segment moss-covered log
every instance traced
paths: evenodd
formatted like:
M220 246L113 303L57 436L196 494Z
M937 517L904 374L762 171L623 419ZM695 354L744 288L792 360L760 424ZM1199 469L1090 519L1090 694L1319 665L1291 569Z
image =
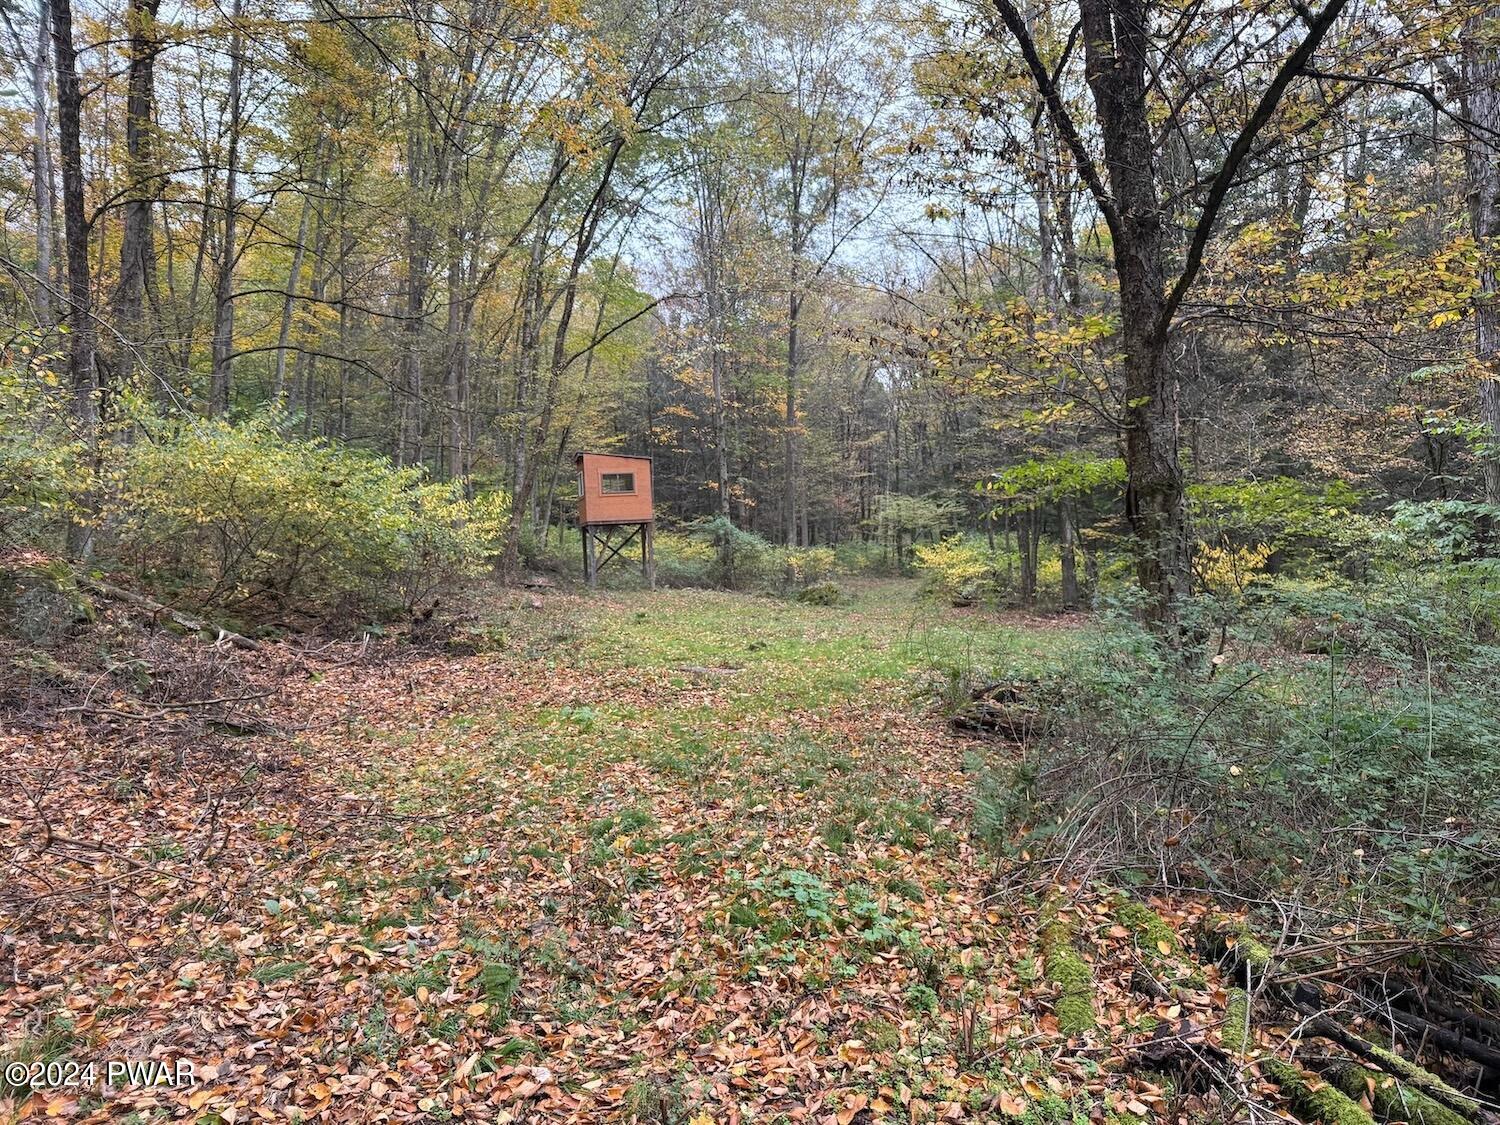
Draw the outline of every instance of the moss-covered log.
M1251 1030L1249 995L1242 989L1233 989L1229 992L1221 1038L1225 1048L1237 1054L1243 1055L1249 1053L1255 1043Z
M1116 905L1114 912L1119 921L1136 938L1138 946L1150 958L1175 955L1181 952L1181 944L1177 934L1156 912L1138 901L1126 898Z
M1267 975L1274 968L1274 958L1271 948L1258 938L1243 920L1221 915L1210 915L1205 921L1202 932L1204 951L1217 960L1231 958L1254 979Z
M1377 1065L1387 1074L1400 1080L1406 1087L1419 1091L1438 1103L1447 1107L1461 1117L1476 1113L1480 1107L1477 1101L1452 1087L1431 1072L1388 1049L1365 1039L1324 1015L1317 1015L1305 1022L1304 1033L1332 1041L1364 1059Z
M1279 1086L1293 1112L1302 1120L1312 1125L1375 1125L1370 1113L1335 1086L1312 1078L1293 1065L1277 1058L1262 1063L1262 1072Z
M1416 1125L1471 1125L1470 1119L1441 1104L1420 1090L1408 1085L1391 1075L1377 1072L1351 1062L1335 1063L1324 1072L1327 1079L1351 1098L1358 1099L1368 1097L1375 1116L1384 1121L1404 1121Z
M1098 1025L1093 1003L1095 989L1092 971L1075 947L1073 941L1073 927L1062 917L1057 901L1052 901L1045 908L1041 937L1046 979L1056 987L1057 993L1054 1009L1061 1033L1071 1036L1092 1030Z

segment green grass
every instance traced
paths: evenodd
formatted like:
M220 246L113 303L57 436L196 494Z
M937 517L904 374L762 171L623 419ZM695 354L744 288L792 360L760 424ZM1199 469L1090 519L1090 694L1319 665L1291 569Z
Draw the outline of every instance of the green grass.
M275 962L255 967L250 974L251 978L260 984L269 985L296 978L308 967L306 962L297 961Z
M964 619L913 597L912 582L889 580L851 584L858 594L851 607L812 606L790 601L702 591L639 594L623 604L607 603L596 612L583 652L585 661L594 666L652 669L710 669L716 687L727 694L736 712L747 713L774 707L813 707L857 693L869 680L892 680L947 664L972 667L1015 662L1019 655L1036 648L1036 637L980 618Z

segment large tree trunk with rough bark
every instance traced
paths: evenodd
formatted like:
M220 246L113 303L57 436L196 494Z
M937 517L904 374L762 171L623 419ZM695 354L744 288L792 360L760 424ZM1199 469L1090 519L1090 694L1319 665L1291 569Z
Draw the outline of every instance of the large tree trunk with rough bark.
M1087 74L1101 124L1108 179L1118 215L1113 252L1119 287L1124 395L1124 440L1127 477L1126 512L1137 542L1137 578L1147 597L1147 617L1159 624L1172 624L1188 591L1190 556L1183 474L1179 457L1178 381L1166 362L1162 325L1166 306L1162 211L1157 190L1154 146L1147 110L1148 14L1144 0L1085 0L1081 7Z
M1164 226L1148 101L1152 23L1149 0L1079 0L1086 80L1092 95L1107 170L1101 176L1070 113L1054 73L1041 56L1025 19L1012 0L991 0L1018 46L1052 121L1109 226L1119 295L1124 399L1123 418L1127 513L1138 547L1138 580L1146 599L1146 615L1167 637L1178 641L1181 604L1190 591L1191 547L1179 450L1179 390L1177 376L1166 360L1166 347L1176 313L1197 276L1226 197L1243 176L1259 133L1270 123L1290 84L1304 73L1347 1L1329 0L1321 11L1302 11L1307 32L1273 74L1207 186L1178 277L1168 289L1164 263Z
M69 332L69 375L73 398L73 414L82 438L91 444L97 439L97 410L96 335L91 302L91 279L89 255L90 224L85 209L80 126L82 96L77 68L77 57L73 42L73 20L70 0L52 0L50 13L55 58L58 111L58 133L62 172L62 191L67 273L66 295Z
M70 0L52 0L50 13L56 73L59 148L62 168L62 191L67 270L67 321L70 328L68 362L73 418L78 438L91 450L98 446L98 386L95 362L96 338L91 302L89 248L90 225L85 210L80 124L82 98L73 39L73 18ZM91 548L91 532L86 518L71 521L68 534L68 549L76 557L87 557Z

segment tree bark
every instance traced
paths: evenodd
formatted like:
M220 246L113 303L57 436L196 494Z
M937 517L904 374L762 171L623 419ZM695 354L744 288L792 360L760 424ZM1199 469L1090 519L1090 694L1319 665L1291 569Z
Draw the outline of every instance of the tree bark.
M797 442L796 438L798 385L800 370L800 355L799 346L801 295L797 290L797 269L794 261L792 288L788 298L786 381L783 454L785 475L783 500L784 512L785 542L787 546L797 546Z
M1019 600L1022 605L1029 606L1035 604L1037 588L1036 553L1036 509L1025 509L1019 513L1016 521L1018 550L1020 566L1019 575Z
M431 169L432 152L424 134L425 122L416 108L408 110L417 118L409 126L407 149L407 187L405 304L402 331L401 378L395 389L398 424L394 452L397 465L418 464L422 459L423 413L423 340L425 333L427 288L433 238L431 224L422 213L426 206ZM424 90L427 86L425 74L420 73L419 83Z
M621 136L614 143L602 167L595 190L580 219L574 238L574 250L561 294L561 306L553 332L551 356L533 439L524 443L520 449L529 454L517 462L518 482L513 494L511 516L501 561L501 572L510 577L517 569L521 534L535 497L535 483L538 475L540 455L548 440L562 375L568 366L567 339L576 308L579 280L583 267L596 244L601 220L608 208L611 183L625 141ZM532 327L538 346L543 315L539 313ZM541 291L540 258L534 258L538 274L536 283L538 305ZM522 417L523 432L529 423Z
M282 309L278 333L273 391L273 400L280 405L288 394L286 376L288 349L298 287L300 283L306 252L308 231L312 213L312 194L304 195ZM321 160L325 141L320 137L313 158L320 185L322 180Z
M228 137L222 239L215 286L214 305L215 310L209 406L210 415L221 415L228 412L231 400L234 335L234 281L237 258L238 170L241 123L243 34L240 25L245 0L235 0L231 16L230 59L228 78Z
M85 211L80 125L82 97L73 38L73 18L70 0L51 0L50 11L56 74L59 145L62 169L62 191L67 273L66 295L68 304L69 346L68 366L73 418L77 437L91 453L98 448L98 384L95 362L96 340L91 301L89 251L90 224ZM69 522L67 549L72 556L85 559L92 551L92 534L87 515Z
M1146 618L1175 643L1181 604L1190 591L1191 547L1179 450L1179 388L1176 375L1165 362L1165 348L1177 310L1197 276L1226 196L1241 178L1259 132L1269 123L1289 86L1307 67L1347 0L1330 0L1320 12L1303 12L1307 33L1276 70L1210 181L1184 256L1183 268L1167 291L1163 257L1165 245L1147 97L1151 22L1148 0L1080 0L1086 80L1093 98L1107 167L1101 177L1073 120L1053 72L1042 59L1027 24L1012 0L991 0L1009 33L1016 41L1060 139L1072 155L1079 175L1094 197L1109 228L1120 300L1127 515L1136 539L1138 581L1146 598Z
M1190 551L1183 476L1179 456L1179 385L1164 359L1165 340L1158 330L1166 311L1162 213L1157 191L1154 146L1148 117L1146 88L1149 16L1144 0L1084 0L1081 8L1086 74L1101 125L1107 175L1118 218L1113 251L1119 289L1123 359L1125 464L1127 469L1126 514L1137 542L1137 577L1147 597L1147 617L1159 625L1173 624L1189 591Z
M80 125L82 97L73 38L73 20L70 0L51 0L50 11L56 73L59 148L61 157L64 230L66 252L69 341L69 375L73 401L73 415L81 437L92 447L97 442L98 390L96 366L96 336L91 303L91 272L89 258L90 224L85 211Z
M1079 592L1073 524L1068 500L1059 500L1058 507L1061 570L1061 591L1062 603L1065 608L1075 608L1079 601Z
M725 393L726 297L724 290L724 266L728 234L725 209L726 201L721 167L716 156L704 156L697 167L699 257L703 278L711 395L713 452L716 488L716 512L721 518L730 519L730 510Z
M112 304L118 341L114 378L121 387L130 385L146 343L146 302L155 287L155 256L152 212L160 188L154 142L154 64L158 47L154 27L161 0L130 0L126 21L129 38L125 132L127 192L123 206L119 277Z
M543 305L543 283L544 253L550 216L539 216L523 281L521 320L518 342L518 359L516 376L512 470L511 508L499 568L507 579L513 577L519 568L521 540L528 514L532 453L530 442L532 425L530 415L534 391L539 375L542 323L545 311Z
M1500 9L1489 8L1467 20L1463 34L1463 116L1472 123L1465 152L1470 192L1470 212L1474 236L1481 252L1480 289L1475 302L1475 349L1481 372L1478 397L1481 424L1488 430L1487 449L1481 460L1485 502L1500 506L1500 293L1495 256L1500 250L1500 144L1494 139L1500 127L1500 50L1496 50L1500 29Z
M36 211L36 280L34 308L38 324L46 328L52 324L54 213L55 208L48 84L51 26L49 0L38 0L38 35L32 67L34 191Z

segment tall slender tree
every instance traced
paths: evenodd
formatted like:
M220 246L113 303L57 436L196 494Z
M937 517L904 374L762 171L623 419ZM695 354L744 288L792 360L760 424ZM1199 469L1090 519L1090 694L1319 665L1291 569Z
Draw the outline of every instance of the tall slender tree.
M130 0L126 15L128 42L128 69L125 114L125 197L123 205L118 278L112 303L116 357L114 377L122 384L130 383L145 342L146 303L155 286L156 256L153 233L153 212L160 185L159 159L154 148L154 68L159 45L155 25L161 0Z

